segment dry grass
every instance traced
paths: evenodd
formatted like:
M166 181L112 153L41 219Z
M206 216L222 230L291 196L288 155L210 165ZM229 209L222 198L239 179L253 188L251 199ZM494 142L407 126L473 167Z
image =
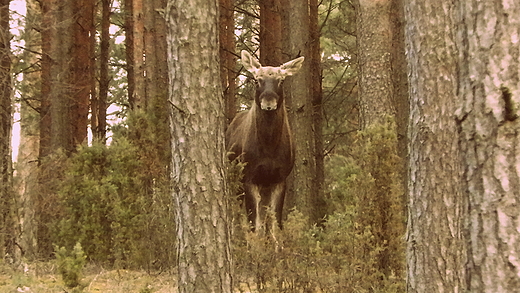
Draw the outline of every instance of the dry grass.
M4 293L17 293L22 292L29 293L44 293L83 292L88 293L92 292L115 293L175 293L175 276L170 272L157 275L147 273L143 271L119 270L106 270L98 266L89 265L85 270L85 275L82 279L82 288L74 290L66 288L57 271L56 264L52 262L40 262L22 266L16 270L6 265L0 264L0 292Z

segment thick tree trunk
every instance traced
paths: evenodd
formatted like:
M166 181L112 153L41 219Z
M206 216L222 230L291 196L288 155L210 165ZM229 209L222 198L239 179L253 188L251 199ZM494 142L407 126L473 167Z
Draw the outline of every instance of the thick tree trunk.
M368 0L359 0L355 2L357 14L357 38L359 74L358 78L361 128L369 131L357 143L367 144L380 134L375 134L369 129L376 129L389 123L388 127L393 132L398 132L394 123L389 122L388 118L396 119L394 83L392 76L397 75L393 71L391 60L393 50L392 39L393 25L391 19L391 0L372 1ZM394 185L402 186L403 182L397 174L402 173L401 164L392 167L398 170L394 173L376 172L381 169L373 164L368 164L364 167L369 170L377 190L369 199L377 208L360 213L360 222L370 223L370 228L378 245L387 248L379 253L379 270L388 276L392 273L400 275L404 268L401 261L397 259L396 255L401 255L405 248L397 235L404 234L403 209L393 210L402 207L403 196L395 190ZM386 145L391 150L386 157L382 154L376 164L380 165L400 163L393 155L398 153L397 143Z
M457 52L455 43L456 11L452 1L422 0L409 0L405 3L407 56L409 65L410 105L409 138L409 210L407 240L407 270L408 292L465 292L466 273L465 260L468 252L464 232L467 212L466 191L461 183L464 176L464 169L461 163L462 152L459 148L459 125L455 118L455 110L460 107L457 98Z
M520 101L520 39L520 1L509 1L499 5L491 1L461 1L459 11L462 16L459 29L460 69L458 92L461 102L455 109L461 133L460 142L465 164L466 193L469 197L468 232L468 263L467 270L468 292L518 292L520 285L520 232L519 228L520 208L519 202L520 186L520 153L518 149L520 145L520 124L518 108Z
M359 73L359 95L361 126L363 128L379 123L385 123L387 116L395 116L395 108L393 102L393 89L391 59L392 41L390 17L390 0L356 0L357 24L357 38Z
M230 232L224 171L224 137L223 133L225 120L221 87L219 62L218 27L218 0L170 0L167 5L166 18L168 29L168 61L170 77L169 95L170 109L170 123L172 139L172 166L173 196L176 202L176 221L178 244L178 292L232 292L230 240Z
M313 118L313 99L310 86L311 76L310 50L309 19L309 5L307 1L292 1L286 0L281 3L285 8L283 36L284 44L284 55L289 60L302 55L306 58L299 73L285 81L285 97L289 110L289 119L296 148L295 163L292 173L289 177L288 186L288 206L294 206L308 216L311 224L318 221L316 214L320 211L315 210L317 190L315 178L316 172L315 150Z
M266 0L262 1L259 1L260 11L260 30L259 34L260 40L260 58L259 60L262 66L278 66L282 64L282 40L281 1L279 0Z

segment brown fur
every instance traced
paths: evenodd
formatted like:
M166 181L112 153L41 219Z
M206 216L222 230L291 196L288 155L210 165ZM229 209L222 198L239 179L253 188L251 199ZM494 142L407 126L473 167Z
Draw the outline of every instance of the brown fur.
M263 67L248 53L242 50L242 63L246 69L252 73L258 83L254 102L250 110L239 113L231 123L226 133L226 148L230 154L229 160L238 159L245 163L243 180L245 193L245 205L249 220L254 231L272 229L276 223L281 227L283 206L285 197L286 179L294 167L295 152L285 106L282 83L285 77L292 75L299 70L303 61L303 56L288 62L279 67Z

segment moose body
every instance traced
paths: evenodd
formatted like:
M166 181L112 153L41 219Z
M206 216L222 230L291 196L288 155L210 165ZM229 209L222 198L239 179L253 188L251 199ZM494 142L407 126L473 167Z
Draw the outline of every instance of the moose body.
M249 110L238 113L229 126L226 135L226 147L229 153L229 159L233 160L237 158L245 163L243 180L245 195L245 204L249 222L254 230L259 231L269 228L268 223L281 225L286 186L286 179L292 170L294 163L294 148L284 100L282 83L286 76L292 75L298 71L305 57L300 57L284 64L279 67L263 67L247 51L242 51L242 63L247 70L253 74L257 84L254 102ZM274 216L276 221L269 220Z

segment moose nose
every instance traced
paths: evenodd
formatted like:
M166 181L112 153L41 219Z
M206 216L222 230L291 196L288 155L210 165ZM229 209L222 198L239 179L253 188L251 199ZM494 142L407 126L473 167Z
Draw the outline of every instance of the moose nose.
M262 110L271 111L273 111L277 109L277 100L278 96L275 93L271 92L266 92L268 93L264 93L261 97L261 101L260 105Z

